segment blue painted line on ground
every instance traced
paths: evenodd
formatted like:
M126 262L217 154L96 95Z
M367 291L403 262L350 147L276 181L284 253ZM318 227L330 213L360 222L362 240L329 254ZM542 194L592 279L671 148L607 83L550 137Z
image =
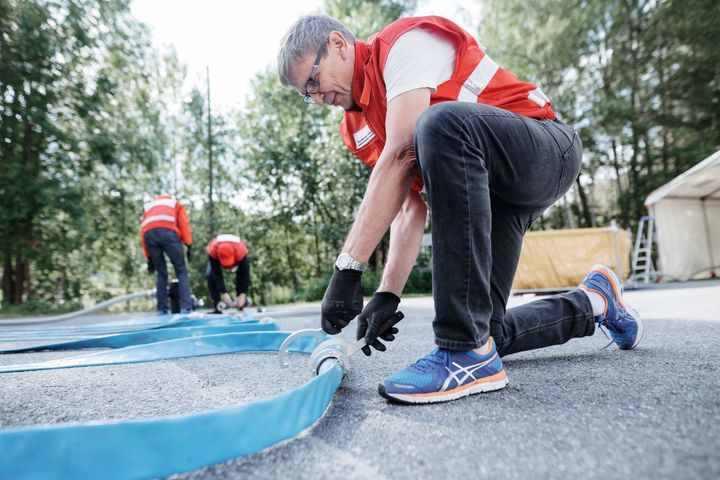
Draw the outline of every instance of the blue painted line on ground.
M276 332L255 332L231 333L175 339L143 345L130 346L109 351L105 351L40 362L1 366L0 373L20 372L94 366L158 361L162 360L252 351L278 351L283 341L291 332ZM317 344L313 338L307 337L294 342L290 348L291 352L305 352L312 349Z
M11 354L44 351L88 349L97 348L107 348L116 349L136 345L140 345L181 338L204 336L225 333L235 333L253 331L278 331L278 326L274 322L262 323L250 322L216 326L201 326L168 328L145 330L138 332L123 333L86 339L50 344L38 345L14 349L0 350L0 354Z
M181 416L144 420L58 426L32 427L0 431L0 478L25 479L133 479L163 477L200 468L252 453L297 435L312 425L323 415L342 380L342 370L338 363L300 387L272 397L240 406ZM237 351L274 351L291 332L259 332L217 335L212 337L230 336L236 343ZM315 344L301 340L294 350L309 354Z

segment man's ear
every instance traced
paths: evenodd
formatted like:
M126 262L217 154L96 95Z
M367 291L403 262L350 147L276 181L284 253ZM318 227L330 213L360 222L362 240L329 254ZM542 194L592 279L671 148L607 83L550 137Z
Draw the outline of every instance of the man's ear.
M332 31L329 35L329 49L337 50L343 60L345 60L348 56L348 43L344 36L340 32L336 31Z

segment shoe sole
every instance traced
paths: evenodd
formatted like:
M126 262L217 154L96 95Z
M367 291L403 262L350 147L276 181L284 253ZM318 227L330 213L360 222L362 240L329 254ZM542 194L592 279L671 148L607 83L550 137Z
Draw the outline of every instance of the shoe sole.
M624 348L620 347L621 349L628 350L635 348L641 341L644 331L643 320L637 311L628 305L625 304L622 295L622 285L614 271L605 266L600 264L597 264L592 267L591 271L596 271L605 277L611 284L621 306L633 317L637 324L637 332L635 340L631 347Z
M378 394L392 402L410 404L423 404L447 402L475 394L499 390L505 387L509 382L504 369L496 374L456 388L448 391L422 394L399 394L386 392L383 383L378 386Z

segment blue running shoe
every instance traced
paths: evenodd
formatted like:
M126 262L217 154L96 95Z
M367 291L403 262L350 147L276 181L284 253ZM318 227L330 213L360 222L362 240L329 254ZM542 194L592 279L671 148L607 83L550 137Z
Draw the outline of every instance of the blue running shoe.
M605 302L605 308L603 314L595 318L600 327L605 327L610 333L612 339L620 349L632 349L638 345L643 335L643 323L639 314L628 305L623 302L620 282L613 271L604 265L594 265L591 271L578 287L583 290L599 294Z
M449 401L473 394L502 389L509 383L500 358L496 351L494 341L490 338L488 344L476 350L458 351L436 348L428 355L384 380L379 386L379 394L391 401L403 403L433 403Z

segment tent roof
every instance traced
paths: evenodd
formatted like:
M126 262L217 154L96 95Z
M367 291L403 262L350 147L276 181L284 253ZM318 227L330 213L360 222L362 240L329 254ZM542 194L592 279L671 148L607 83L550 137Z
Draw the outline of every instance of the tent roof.
M648 207L664 199L674 198L685 199L698 199L703 200L709 198L720 199L720 150L667 183L649 194L644 203Z

